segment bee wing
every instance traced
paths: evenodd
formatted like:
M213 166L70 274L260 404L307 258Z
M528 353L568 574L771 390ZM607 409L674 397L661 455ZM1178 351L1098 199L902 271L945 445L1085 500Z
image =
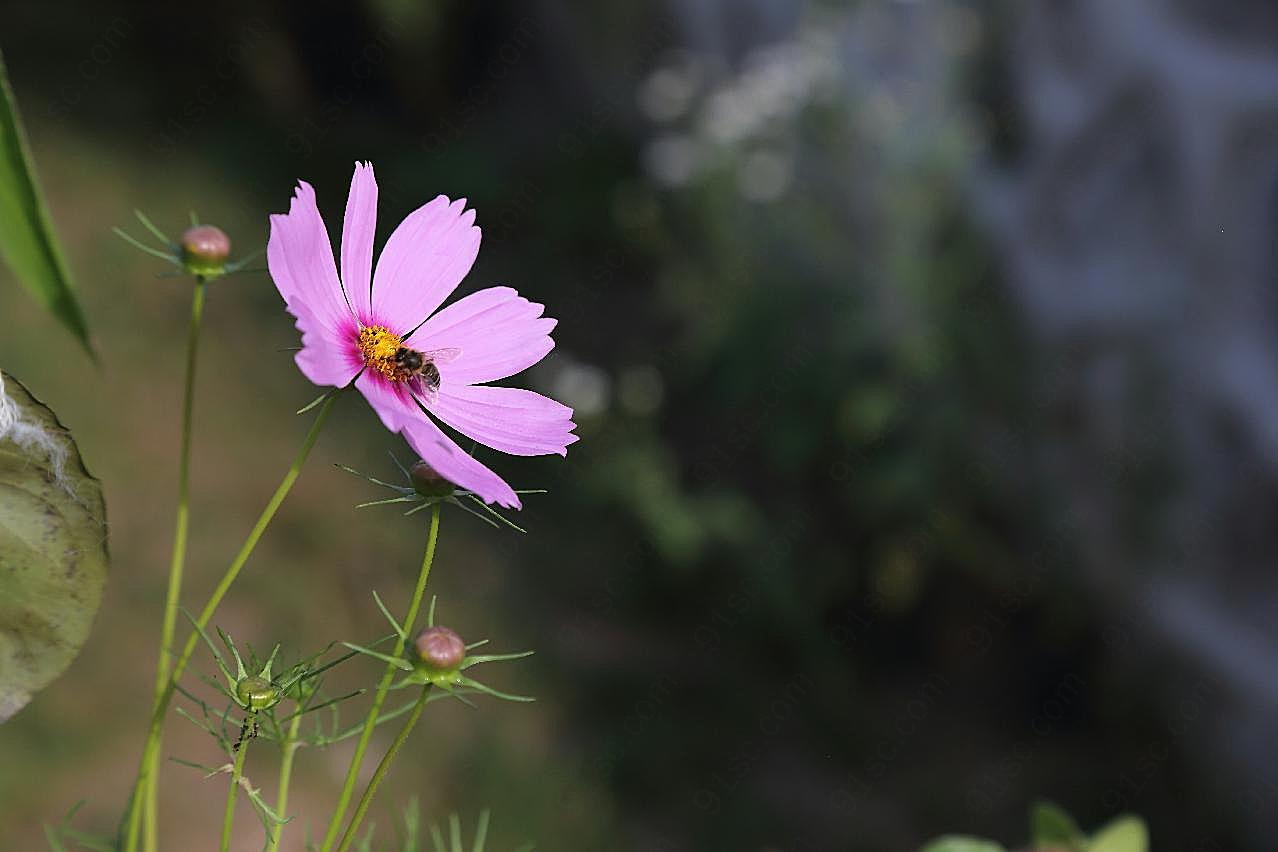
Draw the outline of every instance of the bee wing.
M423 359L432 361L436 364L447 364L457 359L462 353L461 348L452 348L450 347L421 352Z
M428 406L433 405L438 399L438 386L435 386L423 380L419 376L414 379L416 392L419 399L422 403Z

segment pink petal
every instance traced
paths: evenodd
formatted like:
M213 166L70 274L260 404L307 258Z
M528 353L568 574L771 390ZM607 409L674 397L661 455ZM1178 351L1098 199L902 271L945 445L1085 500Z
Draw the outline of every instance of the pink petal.
M566 455L566 447L579 439L573 434L572 409L538 393L522 389L505 387L453 385L441 387L438 400L430 407L431 413L456 430L492 448L514 455L527 456L553 454Z
M426 415L417 406L404 382L392 382L372 369L365 371L356 381L356 385L389 431L398 432L415 420L425 419Z
M447 197L441 195L409 215L392 233L378 260L373 280L374 307L379 316L391 319L406 330L411 330L428 317L458 285L469 271L477 255L480 241L480 229L473 226L475 215L473 210L464 212L465 198L451 203Z
M341 249L341 280L351 307L362 323L371 323L371 300L372 260L376 223L377 187L371 163L357 163L354 170L345 213Z
M444 478L462 488L473 492L487 503L496 503L509 508L521 508L521 502L511 487L495 473L466 453L450 439L425 414L410 424L402 431L416 453Z
M545 306L530 302L510 287L492 287L469 295L446 307L430 318L412 337L415 346L424 350L458 348L462 354L454 361L438 365L444 381L454 384L472 384L507 378L539 362L555 346L549 335L558 321L541 317Z
M288 213L270 216L271 230L268 246L268 267L279 291L291 309L299 303L319 321L331 330L340 327L342 318L349 314L336 273L329 238L316 204L312 186L300 181Z
M326 330L315 330L311 320L304 319L302 315L296 314L297 318L297 327L302 333L302 349L295 355L295 362L301 371L312 383L323 386L344 387L363 369L363 360L353 341L358 337L358 327L353 319L347 318L348 326L343 336L335 341Z
M416 452L439 473L454 484L474 492L487 502L498 502L505 506L519 508L521 503L508 484L486 467L465 453L441 431L417 405L404 383L393 383L368 370L355 383L389 430L403 433Z
M327 232L316 205L313 188L300 181L288 213L271 215L267 255L271 275L302 335L303 348L295 359L305 375L316 384L342 386L352 379L361 366L358 354L352 359L354 321L346 304L337 278Z

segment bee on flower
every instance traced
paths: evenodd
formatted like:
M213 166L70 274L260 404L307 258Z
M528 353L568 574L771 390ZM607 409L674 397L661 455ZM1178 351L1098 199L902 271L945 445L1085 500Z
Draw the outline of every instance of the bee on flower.
M374 267L373 252L378 190L371 163L356 164L346 206L338 267L310 184L299 182L288 213L272 215L267 254L270 273L303 338L295 360L304 375L316 385L342 388L354 383L390 431L400 433L439 476L490 504L520 508L518 493L494 472L461 449L435 421L483 445L514 455L564 454L576 439L572 408L530 390L487 384L512 376L541 361L554 347L550 334L557 322L543 316L544 305L531 302L509 287L489 287L442 306L470 270L481 244L474 211L441 195L408 215L390 235Z

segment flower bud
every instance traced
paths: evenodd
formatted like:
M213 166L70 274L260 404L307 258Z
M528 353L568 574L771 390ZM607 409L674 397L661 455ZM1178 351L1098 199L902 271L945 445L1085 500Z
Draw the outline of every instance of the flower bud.
M226 261L230 254L231 246L228 236L219 228L209 225L200 225L189 228L183 233L180 241L183 265L190 274L208 277L220 275L224 270Z
M448 627L436 626L421 631L413 642L419 659L424 668L432 672L454 672L461 666L466 654L465 644L459 635Z
M455 489L454 484L443 478L424 460L419 460L410 467L410 474L413 486L416 492L423 497L443 497L451 495Z
M241 706L249 710L256 711L266 709L278 703L280 697L279 691L271 682L260 676L248 676L239 680L235 687L236 696Z

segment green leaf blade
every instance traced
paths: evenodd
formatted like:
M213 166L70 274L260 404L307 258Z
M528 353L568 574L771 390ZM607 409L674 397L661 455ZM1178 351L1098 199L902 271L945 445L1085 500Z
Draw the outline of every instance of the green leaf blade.
M76 295L39 186L3 58L0 53L0 254L24 287L74 335L90 355L94 354L90 343L87 323Z

